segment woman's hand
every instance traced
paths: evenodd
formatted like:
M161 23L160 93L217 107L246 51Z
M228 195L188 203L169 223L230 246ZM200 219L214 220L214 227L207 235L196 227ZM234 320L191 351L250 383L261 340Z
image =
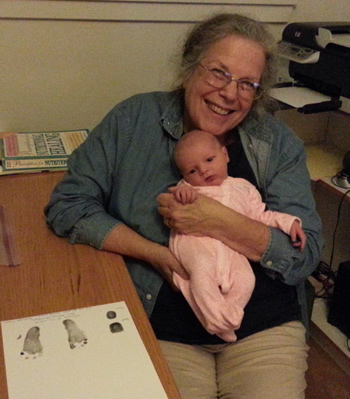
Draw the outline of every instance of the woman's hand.
M178 289L175 285L173 281L173 273L175 272L180 275L184 279L189 279L189 276L187 272L167 247L161 245L157 245L153 250L149 252L147 261L164 277L174 290L178 291Z
M166 224L184 234L196 236L209 236L219 240L226 245L242 254L252 261L260 261L269 244L270 236L269 228L262 223L243 215L213 199L199 194L197 199L193 203L183 205L176 200L171 192L175 189L171 187L168 193L160 194L157 199L159 205L158 209L160 213L164 218Z
M182 278L187 279L189 278L188 274L169 249L169 248L153 242L143 237L125 225L120 224L113 229L106 238L104 242L103 249L109 251L143 260L151 264L169 283L175 290L176 288L173 282L173 272L178 273Z

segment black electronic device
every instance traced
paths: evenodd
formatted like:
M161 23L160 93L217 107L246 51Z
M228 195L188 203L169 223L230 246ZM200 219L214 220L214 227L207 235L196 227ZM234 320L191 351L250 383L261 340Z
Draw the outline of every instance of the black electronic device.
M308 113L331 111L339 109L342 105L341 97L350 98L350 22L314 22L298 23L294 22L287 25L284 29L282 35L282 39L279 44L279 56L285 59L289 60L288 68L289 74L293 81L290 85L304 87L327 96L330 99L317 103L308 104L307 108L298 109L299 112Z
M282 42L290 44L291 50L295 47L303 48L303 52L299 50L297 56L290 58L289 71L291 77L296 81L314 90L330 96L350 98L350 22L327 23L317 22L310 23L292 23L286 26L282 35ZM304 61L309 59L309 63Z
M350 339L350 261L339 263L338 272L335 281L334 289L330 304L328 316L328 322L339 329L341 331Z

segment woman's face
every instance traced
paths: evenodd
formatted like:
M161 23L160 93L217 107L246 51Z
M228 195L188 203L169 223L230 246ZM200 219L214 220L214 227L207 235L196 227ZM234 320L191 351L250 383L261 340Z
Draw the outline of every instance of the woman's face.
M206 70L199 65L184 84L185 96L184 132L194 129L198 129L206 131L217 136L223 135L235 127L244 119L251 109L254 97L254 92L249 95L242 95L238 90L237 82L233 81L220 89L211 86L205 79ZM214 67L231 74L233 78L248 80L259 84L265 65L265 54L261 45L251 40L235 35L231 35L213 44L204 55L200 62L205 67Z

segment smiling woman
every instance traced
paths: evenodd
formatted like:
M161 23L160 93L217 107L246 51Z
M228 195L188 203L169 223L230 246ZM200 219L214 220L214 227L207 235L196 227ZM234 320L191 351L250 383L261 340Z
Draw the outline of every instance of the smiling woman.
M219 14L195 26L186 40L183 48L177 89L169 92L153 92L136 95L116 105L91 133L86 141L71 155L68 172L55 189L45 210L48 223L58 235L70 237L70 242L87 244L123 255L150 321L171 368L183 399L203 398L210 399L244 397L286 399L300 399L304 397L307 348L305 341L306 306L304 280L317 266L322 245L320 221L315 209L302 143L290 129L263 110L264 92L273 76L273 39L263 24L237 14ZM218 335L205 329L173 281L175 273L186 281L192 278L168 248L170 225L181 233L197 236L210 236L248 259L256 281L252 295L246 307L240 328L235 331L237 342L228 344ZM270 227L205 195L200 195L190 204L181 204L172 193L180 175L173 158L173 151L179 138L193 129L202 129L219 138L226 147L229 176L247 179L260 192L269 209L294 215L301 220L306 236L306 244L303 251L295 247L287 234L274 227Z
M252 107L253 103L255 90L242 90L236 79L250 82L253 87L253 82L259 85L264 70L266 57L264 48L259 43L243 37L232 35L214 42L203 55L192 74L184 83L186 108L184 119L184 132L197 128L211 133L218 136L223 135L239 124L246 116ZM213 85L212 72L207 71L213 69L217 74L219 70L231 76L230 81L223 85Z

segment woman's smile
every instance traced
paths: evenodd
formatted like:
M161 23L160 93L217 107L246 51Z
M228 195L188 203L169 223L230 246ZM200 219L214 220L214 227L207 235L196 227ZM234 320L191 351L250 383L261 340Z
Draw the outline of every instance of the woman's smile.
M218 105L214 103L209 101L210 100L205 100L205 102L210 110L214 112L214 113L222 116L226 116L233 112L235 111L225 108L221 107Z

